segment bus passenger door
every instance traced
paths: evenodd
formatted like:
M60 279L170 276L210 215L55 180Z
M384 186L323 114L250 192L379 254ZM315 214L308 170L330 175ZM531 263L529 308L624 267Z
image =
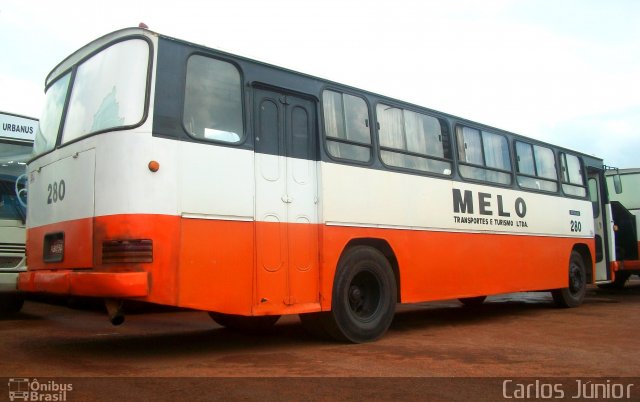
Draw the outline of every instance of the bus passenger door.
M314 101L282 92L254 87L254 121L256 197L255 202L256 237L256 280L254 304L259 312L276 314L289 305L318 302L318 230L316 158L316 110Z
M593 207L595 235L596 263L595 282L611 280L611 273L609 268L611 259L611 254L612 250L610 245L613 239L613 223L611 217L610 205L606 201L607 199L605 191L604 176L601 171L588 169L588 180L589 194Z

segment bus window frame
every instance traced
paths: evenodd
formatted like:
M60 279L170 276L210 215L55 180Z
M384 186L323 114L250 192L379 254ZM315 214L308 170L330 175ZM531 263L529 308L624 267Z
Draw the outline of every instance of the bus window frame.
M453 180L455 168L455 159L453 156L453 149L451 135L451 128L448 120L444 118L436 116L435 114L416 108L408 107L386 99L375 102L373 109L375 120L376 155L383 167L389 170ZM403 111L408 111L430 117L438 120L441 128L440 134L442 137L442 142L444 145L445 140L444 137L447 136L448 144L449 158L430 155L385 146L381 146L379 121L377 113L377 106L383 105L399 109ZM418 157L439 162L450 163L449 174L428 170L413 169L405 167L386 164L382 157L382 151L396 153L409 156ZM445 150L443 146L443 155Z
M467 124L464 122L455 122L453 125L453 131L451 135L454 136L454 139L452 148L455 147L455 151L451 151L455 153L456 168L457 174L462 181L506 188L513 188L515 180L514 179L514 158L512 154L511 143L515 143L509 136L503 133L499 133L494 129L490 129L484 130L477 125ZM506 139L507 143L507 147L509 154L509 159L511 166L511 170L504 170L491 167L486 165L486 161L484 149L484 143L482 139L482 132L487 132L495 135L499 135ZM484 165L479 165L463 161L460 160L457 133L458 126L461 128L466 127L478 131L480 135L481 147L481 151ZM465 177L460 171L460 166L466 166L502 173L509 174L510 178L510 182L508 184L485 180Z
M558 157L557 153L563 151L552 145L531 141L526 138L514 138L512 145L512 150L516 164L514 166L514 171L516 179L515 184L519 190L533 192L541 194L566 196L561 190L561 182L560 173L557 165ZM537 146L549 149L553 153L556 176L555 180L541 176L538 176L538 167L535 158L534 146ZM532 154L534 170L537 175L532 175L520 172L518 166L518 156L516 146L517 142L519 142L530 146ZM520 185L517 179L519 176L540 180L556 184L556 191L549 191ZM574 198L585 198L583 197L571 197Z
M30 163L41 157L50 153L57 149L60 149L93 136L110 132L131 130L141 126L148 120L151 95L151 86L153 74L154 58L156 53L154 45L150 38L144 35L138 34L133 34L117 38L101 46L80 59L68 69L63 71L45 87L45 93L61 78L70 72L70 78L60 123L56 137L56 143L54 147L48 151L37 155L27 162ZM140 121L130 125L108 128L89 133L64 143L62 143L62 134L66 121L71 95L75 82L78 67L86 61L104 50L119 43L137 39L145 40L148 46L148 51L147 74L145 88L145 98L142 115Z
M248 140L251 123L247 121L247 110L246 103L247 95L245 90L246 82L244 71L239 63L235 60L223 57L219 55L200 50L194 50L187 54L183 61L184 64L183 69L184 73L181 84L183 89L181 95L182 96L180 118L180 127L189 140L198 143L232 147L240 147L246 144ZM237 142L232 142L202 137L202 138L197 137L190 132L185 125L185 120L184 109L186 101L186 95L188 68L188 62L192 56L199 56L227 63L233 66L238 72L239 76L242 130L240 138Z
M323 151L329 159L342 164L355 165L366 167L373 167L376 161L376 149L380 147L377 142L377 138L372 131L373 127L373 121L372 116L374 116L370 101L367 97L360 93L332 85L324 85L319 90L319 100L318 104L320 115L319 127L322 133L322 147ZM361 99L365 102L369 119L369 133L371 142L367 143L334 137L328 137L326 130L324 107L324 90L336 92L342 95L347 94ZM328 145L328 141L369 148L369 161L361 161L354 159L336 157L329 152Z
M558 172L560 175L560 186L563 195L570 198L581 199L585 199L589 198L588 177L586 173L584 162L582 157L574 153L568 152L564 150L559 150L558 155L561 171L563 167L563 159L565 168L569 168L568 167L566 160L567 155L573 156L577 158L580 165L580 170L582 177L583 181L582 185L564 181L564 176L562 171ZM585 196L580 196L568 193L564 189L564 185L565 185L583 188L585 191Z

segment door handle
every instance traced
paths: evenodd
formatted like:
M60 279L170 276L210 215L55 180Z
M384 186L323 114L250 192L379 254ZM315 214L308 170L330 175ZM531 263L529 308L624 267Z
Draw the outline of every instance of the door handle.
M288 204L292 202L294 200L287 195L283 195L281 198L281 199L283 202Z

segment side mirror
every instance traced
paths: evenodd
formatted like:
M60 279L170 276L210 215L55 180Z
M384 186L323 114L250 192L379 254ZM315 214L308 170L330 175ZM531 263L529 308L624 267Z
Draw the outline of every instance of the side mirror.
M619 174L617 174L613 176L613 181L616 194L621 194L623 191L622 186L621 179Z

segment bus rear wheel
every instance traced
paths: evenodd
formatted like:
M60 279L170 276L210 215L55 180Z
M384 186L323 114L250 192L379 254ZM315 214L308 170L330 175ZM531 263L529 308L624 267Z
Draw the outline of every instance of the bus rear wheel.
M332 300L332 310L326 315L320 315L324 330L334 339L345 342L360 343L373 341L381 337L388 329L393 319L397 300L397 289L395 276L389 262L381 252L374 248L366 246L357 246L348 250L340 260L334 280Z
M228 314L213 312L209 312L209 316L218 324L226 328L244 331L263 331L269 329L278 321L280 317L279 315L262 316L245 316Z
M566 288L556 289L551 292L553 299L557 306L567 308L579 306L583 301L586 291L587 277L584 262L581 255L577 251L572 251L569 263L569 286Z

